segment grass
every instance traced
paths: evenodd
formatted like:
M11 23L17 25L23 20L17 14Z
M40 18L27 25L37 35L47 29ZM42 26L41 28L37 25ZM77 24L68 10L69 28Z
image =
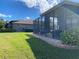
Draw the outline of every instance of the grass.
M22 33L18 32L20 33L17 32L15 33L0 33L0 59L79 59L79 50L78 49L74 50L63 49L55 47L52 46L43 41L40 40L32 36L32 33L26 33L20 32Z
M35 59L35 58L31 49L28 43L27 41L26 43L26 39L30 38L27 36L26 35L26 33L0 33L0 59ZM31 34L32 33L27 33L27 34Z

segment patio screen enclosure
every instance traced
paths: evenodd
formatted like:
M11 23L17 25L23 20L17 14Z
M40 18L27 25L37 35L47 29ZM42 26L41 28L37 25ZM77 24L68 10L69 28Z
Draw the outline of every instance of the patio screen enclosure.
M60 37L60 33L64 31L72 31L76 30L74 31L78 30L79 26L79 4L78 3L70 2L63 2L55 6L49 10L44 13L40 15L40 17L35 20L34 21L34 33L36 34L43 35L47 37L56 38L58 39Z

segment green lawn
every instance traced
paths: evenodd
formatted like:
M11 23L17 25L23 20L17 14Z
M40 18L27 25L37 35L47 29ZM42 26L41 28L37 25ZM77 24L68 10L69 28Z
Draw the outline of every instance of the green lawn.
M0 59L79 59L79 50L72 50L64 49L53 47L50 45L46 43L45 42L38 39L32 36L32 33L28 33L18 32L20 33L17 32L15 33L0 33Z

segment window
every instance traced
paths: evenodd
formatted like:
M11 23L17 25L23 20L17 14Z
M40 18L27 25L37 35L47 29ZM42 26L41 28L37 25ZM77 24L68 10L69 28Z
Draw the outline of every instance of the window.
M57 17L54 17L54 30L58 30L59 28L58 24L58 20Z
M43 15L42 20L42 29L44 29L44 25L45 17Z
M45 17L43 15L42 19L43 23L45 21Z
M50 17L50 31L53 31L53 17Z

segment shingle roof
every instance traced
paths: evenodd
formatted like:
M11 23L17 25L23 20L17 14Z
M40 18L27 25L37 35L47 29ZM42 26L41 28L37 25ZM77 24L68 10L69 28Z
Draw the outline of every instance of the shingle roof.
M33 24L33 20L19 20L21 21L14 22L14 24Z

